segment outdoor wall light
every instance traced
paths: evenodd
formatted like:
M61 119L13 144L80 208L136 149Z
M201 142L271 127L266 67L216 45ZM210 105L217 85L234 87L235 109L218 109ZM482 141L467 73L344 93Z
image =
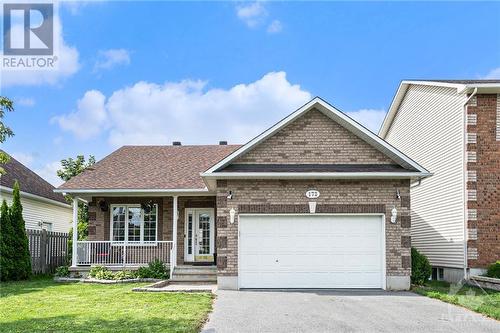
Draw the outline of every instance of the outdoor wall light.
M309 209L311 214L314 214L316 211L316 207L317 203L313 201L312 201L310 202L309 203Z
M105 200L100 200L98 203L99 207L102 212L107 212L108 210L108 205Z
M233 224L235 220L235 214L236 212L234 208L231 208L229 212L230 216L230 223Z
M395 224L397 221L397 209L394 207L391 211L391 223Z
M231 200L233 198L233 194L232 191L229 191L229 194L227 195L227 199Z
M396 197L398 200L401 199L400 190L398 189L396 189Z

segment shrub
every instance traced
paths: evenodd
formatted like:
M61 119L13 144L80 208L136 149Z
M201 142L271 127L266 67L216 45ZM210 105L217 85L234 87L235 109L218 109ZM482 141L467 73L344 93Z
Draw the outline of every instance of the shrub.
M11 240L12 236L12 228L10 220L9 208L5 200L3 200L0 211L0 280L6 281L11 279L11 275L13 263L12 258Z
M500 261L496 261L496 262L490 265L489 266L487 270L486 276L488 277L500 279Z
M89 274L90 277L101 280L112 280L114 277L113 273L110 270L103 266L94 266L90 269Z
M12 203L9 209L5 201L2 204L0 211L0 267L0 277L2 281L13 280L25 280L31 276L31 258L28 245L28 239L25 228L25 222L22 215L23 208L21 203L19 182L15 181L12 195Z
M140 278L147 278L164 279L168 279L169 277L169 273L164 263L157 259L149 263L147 267L140 267L136 273L136 276Z
M55 276L60 277L69 277L70 275L69 267L67 266L59 266L61 267L57 267L55 272Z
M120 280L131 279L135 278L135 274L130 271L117 271L113 276L114 280Z
M423 285L428 280L432 273L432 268L426 256L420 253L417 249L412 247L411 250L411 259L412 263L411 282L417 285Z

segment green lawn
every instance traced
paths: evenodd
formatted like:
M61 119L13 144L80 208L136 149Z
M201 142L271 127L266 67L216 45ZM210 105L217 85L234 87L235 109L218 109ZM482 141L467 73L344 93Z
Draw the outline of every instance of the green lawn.
M500 292L487 289L483 291L482 289L468 286L464 286L458 291L452 286L449 283L440 281L429 281L425 286L419 287L413 287L412 290L422 295L437 299L464 307L476 312L480 313L495 319L500 320Z
M207 293L159 293L131 292L132 287L146 285L144 284L124 284L106 285L75 283L58 283L47 278L29 281L2 283L0 287L0 332L138 332L198 332L212 308L212 295Z

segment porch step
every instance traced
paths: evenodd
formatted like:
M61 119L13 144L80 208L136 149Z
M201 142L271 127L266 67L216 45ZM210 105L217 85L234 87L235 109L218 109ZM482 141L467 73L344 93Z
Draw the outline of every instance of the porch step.
M170 280L170 283L175 283L179 284L184 283L217 283L217 271L215 266L183 266L175 267Z
M169 284L215 284L217 283L217 279L216 278L214 279L205 279L185 280L171 279L169 280Z
M209 275L216 275L217 270L215 266L178 266L174 268L173 275L196 275L200 274Z

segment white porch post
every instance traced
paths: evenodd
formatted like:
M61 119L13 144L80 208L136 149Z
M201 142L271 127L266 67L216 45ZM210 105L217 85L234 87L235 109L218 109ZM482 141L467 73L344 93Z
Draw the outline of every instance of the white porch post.
M171 267L174 268L177 264L177 233L178 213L178 196L173 196L173 258L171 258L171 263L172 261Z
M75 267L77 266L77 252L78 230L78 197L74 197L73 200L73 217L72 224L73 228L72 241L72 266Z

